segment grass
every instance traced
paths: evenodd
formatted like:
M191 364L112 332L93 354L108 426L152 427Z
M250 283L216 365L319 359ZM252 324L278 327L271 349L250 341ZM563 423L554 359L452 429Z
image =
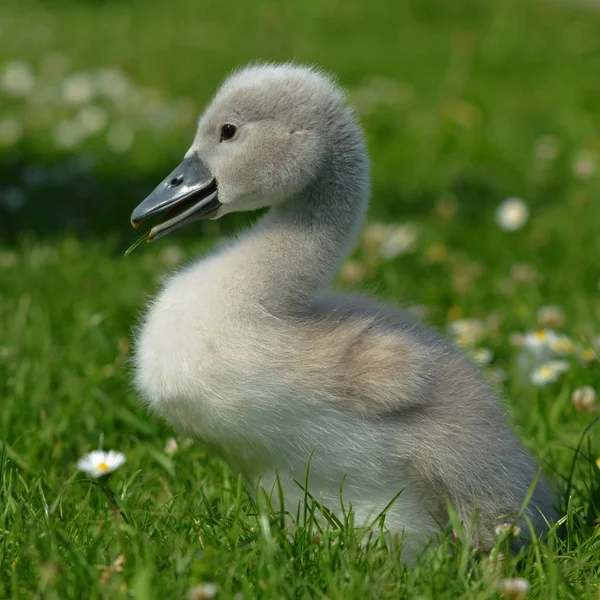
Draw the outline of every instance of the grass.
M521 370L521 353L511 342L511 334L538 328L536 313L542 305L557 304L565 315L563 330L579 348L592 347L599 334L600 167L600 15L553 3L405 1L252 2L252 6L217 2L68 2L40 3L10 0L0 8L0 69L11 60L26 60L56 88L70 72L119 67L143 99L131 106L94 99L131 137L131 146L107 143L105 128L70 148L56 147L56 125L74 118L81 107L1 95L0 129L7 118L23 125L21 136L0 148L0 598L182 598L196 583L216 583L220 598L443 598L498 598L492 582L503 577L524 577L531 585L530 598L597 598L600 573L600 472L595 463L600 451L593 415L574 408L572 390L587 385L600 389L600 363L574 354L559 382L536 388ZM412 251L386 260L364 241L336 283L427 309L427 320L441 328L461 316L483 321L486 335L476 344L494 352L487 373L496 378L524 442L535 451L559 490L565 529L493 568L451 534L421 556L415 568L405 569L378 539L363 549L359 533L346 525L320 530L309 518L292 539L269 507L254 507L227 467L196 443L181 439L174 455L163 451L171 430L145 413L131 387L128 352L132 329L146 296L156 290L158 279L177 264L208 250L223 235L247 221L244 216L194 229L123 256L134 237L127 220L133 205L176 164L190 142L194 117L226 71L253 59L283 60L294 57L335 71L350 90L364 124L373 161L373 200L369 219L415 223L420 233ZM130 523L116 519L102 491L74 468L81 454L100 446L126 452L128 461L110 480ZM526 199L532 213L526 227L516 232L502 231L494 221L497 203L512 194ZM173 112L165 127L154 127L162 109ZM61 74L59 52L71 61ZM152 98L157 110L141 118Z

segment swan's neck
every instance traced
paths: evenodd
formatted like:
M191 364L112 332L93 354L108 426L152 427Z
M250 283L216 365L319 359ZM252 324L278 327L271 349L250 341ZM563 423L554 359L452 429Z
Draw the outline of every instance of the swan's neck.
M252 228L223 253L223 282L231 295L249 307L255 306L272 312L301 310L319 290L329 282L356 241L365 212L368 195L368 177L366 160L356 151L356 160L349 160L346 154L338 165L332 164L324 176L301 196L273 208Z

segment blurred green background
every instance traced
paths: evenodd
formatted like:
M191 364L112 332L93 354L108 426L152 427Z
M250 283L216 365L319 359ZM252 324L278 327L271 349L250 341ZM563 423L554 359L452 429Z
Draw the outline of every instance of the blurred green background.
M223 77L235 67L255 60L294 60L317 65L336 74L351 93L365 127L374 164L373 216L390 218L427 213L442 192L453 193L475 221L504 196L517 194L546 209L582 188L581 178L571 177L574 161L596 161L600 147L598 129L600 105L600 18L593 12L576 11L570 2L405 0L285 2L260 0L250 2L129 0L35 3L30 0L5 0L0 9L0 66L3 70L0 131L1 232L5 239L30 228L43 235L61 231L120 234L127 231L129 210L179 160L192 139L194 120Z
M1 0L0 21L0 597L174 597L202 578L217 583L224 597L353 597L495 598L487 570L430 552L419 569L406 573L380 554L348 552L311 542L288 544L285 531L276 532L276 550L223 464L183 438L174 456L163 450L172 430L148 415L131 386L129 353L132 331L147 295L154 293L162 276L254 218L244 214L194 225L123 258L123 252L137 236L128 223L132 208L179 163L192 140L197 116L227 72L253 61L296 61L317 65L339 77L363 124L372 161L373 191L367 232L335 283L405 304L442 329L461 318L475 319L476 338L467 345L505 396L525 444L534 449L561 493L562 510L569 477L571 496L568 544L554 540L526 557L525 566L507 561L503 574L530 578L534 598L597 598L600 481L598 436L585 437L584 451L572 472L574 449L594 415L572 401L574 389L600 386L600 73L600 2L509 0L254 0L250 1L158 0ZM549 325L538 314L544 305L556 305L560 331L573 343L565 357L569 370L544 385L534 385L523 363L522 333ZM74 469L80 455L101 445L127 453L127 463L110 481L133 521L123 537L101 493ZM500 201L515 196L524 199L530 218L515 232L500 228L495 214ZM123 553L126 567L101 575ZM392 245L382 252L381 238L391 233Z

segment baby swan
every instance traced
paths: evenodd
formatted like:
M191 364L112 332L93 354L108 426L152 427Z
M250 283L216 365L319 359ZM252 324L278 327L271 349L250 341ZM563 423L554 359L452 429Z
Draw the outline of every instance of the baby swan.
M304 482L310 454L309 493L341 514L340 487L345 506L351 504L358 523L367 524L401 491L384 520L389 531L406 536L405 549L414 551L447 521L447 502L471 530L473 543L485 549L494 545L496 525L520 509L538 469L511 431L491 390L471 363L437 334L401 312L364 297L330 293L324 290L357 238L369 196L369 168L362 133L340 89L327 76L312 69L287 64L248 67L228 77L200 119L195 139L182 164L131 214L134 225L159 214L163 220L149 232L152 240L198 218L219 218L230 212L272 207L257 224L222 248L172 275L149 308L136 340L136 385L149 407L175 426L192 433L216 451L245 479L251 492L259 485L271 493L278 473L287 510L294 514L305 493L294 481ZM545 483L539 480L526 514L542 532L552 512L552 497Z

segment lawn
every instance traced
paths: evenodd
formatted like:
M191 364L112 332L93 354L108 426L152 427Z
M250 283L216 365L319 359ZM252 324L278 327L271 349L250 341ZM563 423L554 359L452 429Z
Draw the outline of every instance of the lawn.
M593 394L584 386L600 387L600 12L553 2L406 0L317 0L226 2L181 0L57 1L4 0L0 12L0 598L179 598L197 585L195 598L448 598L483 599L500 597L500 580L519 577L528 581L530 598L600 598L600 424L595 426ZM458 338L500 389L523 442L534 451L558 490L563 527L516 556L497 561L503 540L490 560L461 543L461 530L447 531L438 547L428 549L409 570L379 540L361 546L360 534L344 524L321 530L309 519L291 536L276 513L252 504L227 466L196 442L180 436L146 412L131 386L130 343L140 309L168 271L212 248L224 236L249 222L244 215L196 226L122 256L136 237L128 222L130 211L181 159L191 140L196 116L226 72L249 61L293 59L332 70L346 87L364 126L373 163L373 197L364 237L334 283L339 288L365 291L420 313L426 321ZM75 467L80 456L95 448L116 449L128 458L109 480L128 521L112 509L104 492ZM553 330L560 343L543 350L562 367L544 378L533 377L531 332ZM513 232L497 222L497 206L510 196L524 199L529 219Z

